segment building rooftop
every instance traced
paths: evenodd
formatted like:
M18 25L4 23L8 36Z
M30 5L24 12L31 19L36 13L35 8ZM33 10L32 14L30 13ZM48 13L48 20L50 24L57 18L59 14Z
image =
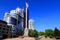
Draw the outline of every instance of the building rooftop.
M4 23L6 24L8 23L2 20L0 20L0 23Z

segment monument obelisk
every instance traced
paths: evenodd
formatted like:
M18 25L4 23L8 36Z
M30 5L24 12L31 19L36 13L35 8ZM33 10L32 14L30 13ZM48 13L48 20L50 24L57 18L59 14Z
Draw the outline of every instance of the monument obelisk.
M26 15L25 21L25 25L24 36L28 36L28 4L26 2L26 12L25 17Z

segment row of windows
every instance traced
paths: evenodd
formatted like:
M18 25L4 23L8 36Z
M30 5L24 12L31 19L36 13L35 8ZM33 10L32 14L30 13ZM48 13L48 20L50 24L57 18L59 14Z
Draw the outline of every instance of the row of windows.
M10 32L6 31L0 31L0 33L6 34L4 33L8 34Z
M1 24L0 22L0 33L5 34L6 34L10 33L11 29L11 26L9 26L6 24Z
M0 30L5 30L9 31L11 29L1 28L0 26Z
M11 27L4 25L0 25L0 27L9 28Z
M2 28L2 30L6 30L9 31L9 29L3 28L0 27L0 31Z

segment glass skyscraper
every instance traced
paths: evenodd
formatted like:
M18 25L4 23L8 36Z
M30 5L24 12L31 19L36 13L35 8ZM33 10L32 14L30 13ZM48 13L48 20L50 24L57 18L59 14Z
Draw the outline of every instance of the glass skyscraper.
M17 28L18 29L22 31L24 31L24 9L16 8L15 10L11 10L10 13L6 12L4 17L4 21L5 21L9 24L7 25L12 25L12 32L15 32Z

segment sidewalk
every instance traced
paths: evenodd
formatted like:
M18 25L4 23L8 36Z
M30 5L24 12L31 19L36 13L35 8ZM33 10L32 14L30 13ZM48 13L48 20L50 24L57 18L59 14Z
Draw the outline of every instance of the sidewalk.
M35 38L31 37L19 37L17 38L8 38L3 40L35 40Z

